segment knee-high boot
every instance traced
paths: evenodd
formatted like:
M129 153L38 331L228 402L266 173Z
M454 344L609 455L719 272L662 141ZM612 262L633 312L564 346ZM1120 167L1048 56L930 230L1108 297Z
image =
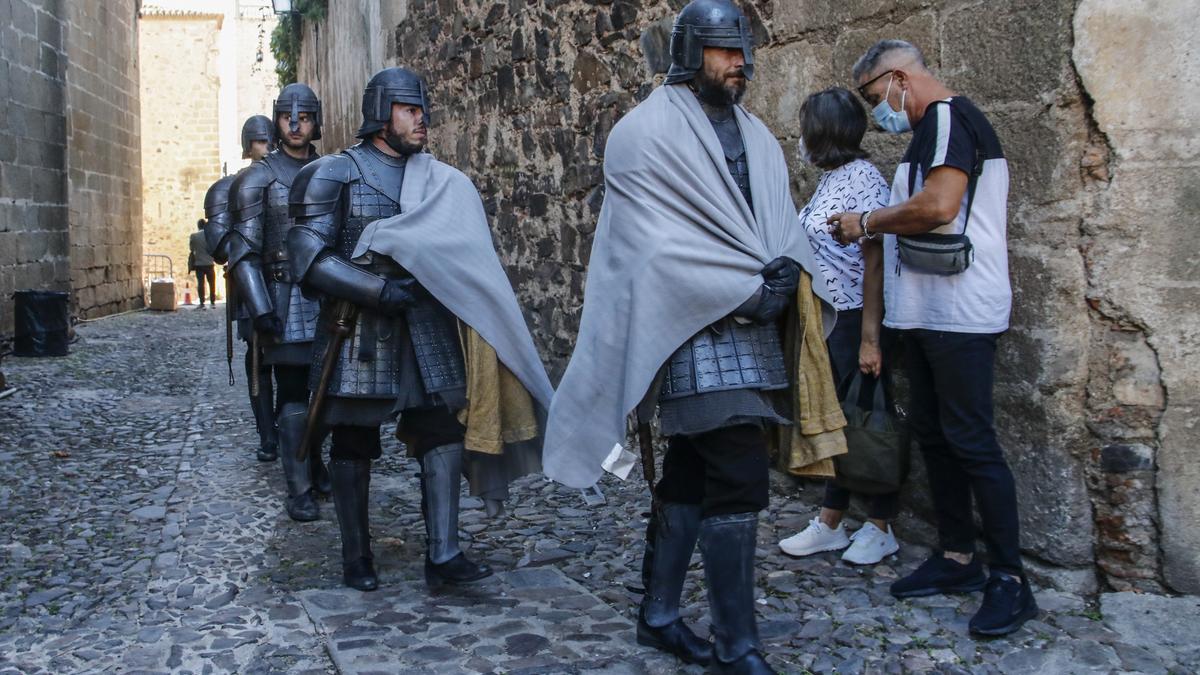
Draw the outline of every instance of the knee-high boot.
M691 556L695 548L701 516L701 505L664 503L657 514L652 514L651 523L648 527L646 552L643 563L643 580L646 588L639 612L637 627L637 640L639 644L652 647L672 654L685 662L706 665L712 660L712 645L694 634L679 616L679 603Z
M287 491L285 502L286 510L293 520L304 522L319 519L319 510L314 493L311 476L312 452L303 462L298 459L297 454L304 434L307 418L307 407L304 403L290 402L284 404L281 408L278 422L281 460Z
M333 459L329 466L333 487L333 496L341 533L344 583L350 587L365 591L375 590L379 585L373 564L373 556L371 550L368 517L368 503L371 459Z
M493 574L488 566L471 562L458 547L458 517L464 446L460 443L438 446L426 452L421 458L422 507L427 533L427 553L425 561L426 580L431 587L444 583L456 584L476 581Z
M754 597L754 561L758 516L753 512L708 517L701 522L699 542L704 562L714 637L714 657L712 665L715 672L754 675L774 674L762 655L755 614Z

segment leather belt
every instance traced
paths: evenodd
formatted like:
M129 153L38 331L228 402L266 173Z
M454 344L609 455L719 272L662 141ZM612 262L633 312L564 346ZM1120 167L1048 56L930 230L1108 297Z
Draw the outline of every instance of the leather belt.
M268 265L267 277L278 283L293 283L290 268L285 257L283 261L270 261Z
M361 362L370 362L375 360L378 334L378 325L379 317L372 314L360 315L360 321L358 337L359 342L358 347L358 360Z

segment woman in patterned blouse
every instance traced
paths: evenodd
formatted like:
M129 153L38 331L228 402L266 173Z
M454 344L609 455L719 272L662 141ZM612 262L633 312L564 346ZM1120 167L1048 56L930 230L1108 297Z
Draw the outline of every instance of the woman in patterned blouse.
M805 161L825 170L810 201L799 214L838 312L838 321L827 341L835 382L841 383L857 369L878 377L884 366L880 343L882 318L882 252L877 242L865 239L843 247L830 236L826 220L832 214L849 211L860 212L888 206L889 185L860 146L868 124L864 110L847 89L832 88L810 95L800 109L801 136L799 149ZM842 559L855 564L874 564L899 550L888 521L896 515L898 494L871 496L867 504L868 522L850 537L841 521L852 494L831 480L827 484L821 512L804 531L780 541L781 550L792 556L804 556L819 552L846 549Z

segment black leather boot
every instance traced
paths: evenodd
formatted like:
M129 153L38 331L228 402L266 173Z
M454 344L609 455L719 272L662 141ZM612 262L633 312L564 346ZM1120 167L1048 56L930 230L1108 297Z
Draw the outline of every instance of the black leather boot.
M311 482L317 497L328 498L332 495L332 484L330 474L326 465L320 456L320 444L313 443L315 447L310 448Z
M742 513L705 518L700 525L699 543L704 562L714 637L714 656L712 667L713 672L743 675L772 675L776 672L763 659L756 623L754 600L754 562L758 514Z
M712 658L712 644L694 634L679 616L679 602L690 559L696 543L701 513L700 505L665 503L660 506L660 513L652 515L647 530L647 542L643 565L643 580L645 592L638 615L637 643L672 654L686 663L708 665Z
M373 556L370 549L370 535L367 515L371 460L333 459L329 466L333 488L333 496L341 533L344 584L362 591L373 591L379 586L373 563Z
M261 462L269 462L277 460L278 437L274 409L274 400L271 373L269 369L257 372L259 393L257 397L251 395L250 402L255 419L256 429L260 438L260 445L256 453L256 458ZM248 377L252 375L247 371Z
M288 515L294 520L302 522L313 521L319 519L319 510L311 480L311 456L304 461L298 459L297 454L305 429L307 417L307 407L304 403L291 402L283 405L280 412L278 425L282 462L287 492L285 504Z
M464 584L480 580L493 574L489 566L472 562L461 551L458 544L458 517L464 445L460 443L432 448L421 457L422 508L427 532L427 553L424 566L427 584L432 587L448 584Z

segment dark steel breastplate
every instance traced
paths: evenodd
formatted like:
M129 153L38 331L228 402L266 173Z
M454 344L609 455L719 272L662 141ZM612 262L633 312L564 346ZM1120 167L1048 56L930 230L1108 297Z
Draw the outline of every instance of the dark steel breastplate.
M419 302L400 318L386 317L366 309L360 311L358 324L350 339L344 343L328 392L334 396L368 398L395 398L401 394L402 369L416 364L426 393L435 393L465 387L465 369L454 316L434 299L430 298ZM361 235L369 223L401 213L399 202L360 178L346 185L344 215L334 240L335 254L349 261ZM393 260L385 256L375 255L364 268L387 279L404 279L412 276ZM376 171L373 181L393 179L398 187L403 174L403 167L382 177L393 166L368 166ZM355 159L361 172L365 163L373 160L361 148L351 148L345 152ZM318 334L313 364L319 363L326 338L323 331Z
M288 216L288 201L289 187L277 180L267 185L264 203L263 264L263 274L277 314L284 323L284 332L278 339L279 344L288 344L312 342L316 331L319 303L302 295L299 285L292 280L287 260L286 235L295 222Z
M718 121L710 120L720 141L725 158L728 171L753 212L753 204L750 187L748 158L745 150L744 141L736 121L736 117L731 114L727 119Z
M789 383L778 325L772 324L762 326L754 324L741 324L729 317L700 331L674 353L668 362L660 399L672 399L702 393L740 389L776 390L786 388Z

